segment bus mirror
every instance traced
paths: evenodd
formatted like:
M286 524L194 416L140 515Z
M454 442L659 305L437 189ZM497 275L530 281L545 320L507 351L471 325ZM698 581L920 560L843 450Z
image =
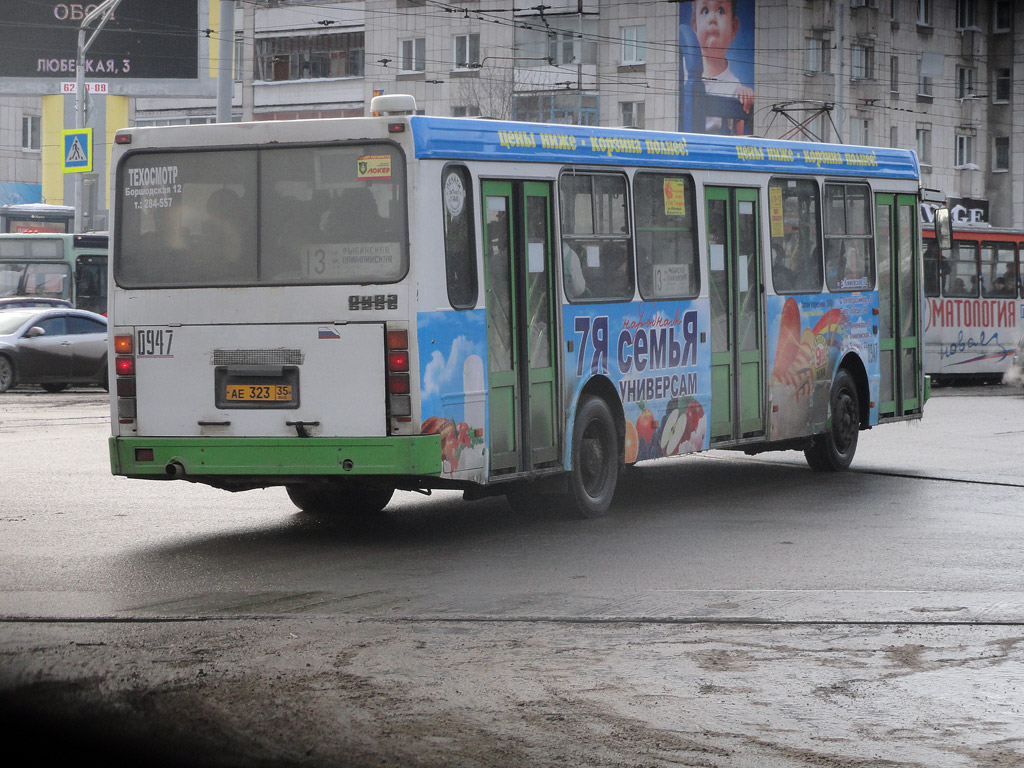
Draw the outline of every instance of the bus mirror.
M952 236L950 214L949 209L945 207L940 207L935 210L934 219L934 226L936 238L940 249L944 251L952 248Z

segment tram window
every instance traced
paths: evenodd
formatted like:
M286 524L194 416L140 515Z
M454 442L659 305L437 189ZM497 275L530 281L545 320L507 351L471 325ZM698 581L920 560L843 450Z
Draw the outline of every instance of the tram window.
M977 277L978 273L977 254L977 243L958 241L951 253L951 257L943 261L942 277L943 283L943 295L949 297L965 298L978 296Z
M626 212L626 180L622 175L567 172L562 175L560 181L561 234L564 284L567 297L574 302L619 300L631 300L634 293L634 279L631 256L631 240Z
M939 294L940 277L939 272L939 248L936 239L928 239L928 244L924 256L924 286L926 296L933 297L937 297Z
M641 296L648 300L670 298L693 298L699 293L699 283L697 235L695 224L695 196L693 179L688 176L673 176L650 173L638 173L634 180L635 239L638 283Z
M777 293L816 293L821 291L823 269L821 254L821 221L818 186L816 181L772 178L769 184L769 213L770 217L773 285Z
M982 242L981 249L982 295L986 298L1016 298L1017 277L1015 265L1016 258L1014 245L1010 243L994 242Z
M477 304L478 290L477 263L474 242L474 218L472 204L471 181L468 169L463 166L452 165L446 167L442 174L442 197L447 286L448 295L451 306L457 309L473 308Z
M833 183L825 185L825 272L827 287L832 291L853 291L871 289L875 281L870 210L870 188L864 184L843 184Z

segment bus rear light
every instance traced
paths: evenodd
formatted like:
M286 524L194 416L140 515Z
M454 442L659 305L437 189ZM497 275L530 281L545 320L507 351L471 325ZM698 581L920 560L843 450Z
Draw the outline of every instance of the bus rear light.
M155 460L154 451L152 448L136 448L134 451L135 461L140 462L151 462Z
M390 374L388 381L389 392L393 395L408 395L410 392L410 378L408 374Z
M407 372L409 369L409 354L407 350L401 350L399 351L392 351L388 353L388 370L394 372Z
M127 355L133 353L133 337L130 335L118 335L114 337L114 350L117 355Z
M134 358L127 356L118 356L115 360L115 368L117 376L130 376L134 375Z
M386 346L389 351L396 350L408 350L408 332L404 329L388 329L386 336Z
M136 379L133 377L119 377L116 381L116 393L118 397L125 398L132 398L136 397Z

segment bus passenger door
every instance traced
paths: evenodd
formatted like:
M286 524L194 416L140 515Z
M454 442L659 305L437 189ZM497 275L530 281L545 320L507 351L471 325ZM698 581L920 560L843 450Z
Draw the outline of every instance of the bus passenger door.
M913 195L876 194L876 245L878 263L880 372L879 419L896 418L921 409L920 372L922 349L919 318L918 291L919 281L916 244L918 236L915 199Z
M711 330L711 442L765 435L762 285L758 193L756 189L710 187L706 189L707 241Z
M558 460L557 388L553 338L554 328L551 228L552 222L551 186L547 182L483 181L483 194L488 361L490 464L491 472L523 472Z

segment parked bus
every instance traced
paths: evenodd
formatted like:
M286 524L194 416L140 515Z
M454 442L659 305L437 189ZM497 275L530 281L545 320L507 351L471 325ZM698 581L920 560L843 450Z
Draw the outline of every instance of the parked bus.
M0 297L17 296L61 298L72 302L75 307L106 315L107 295L107 272L108 234L102 233L72 235L57 233L33 234L5 234L0 234Z
M1021 267L1024 262L1024 231L989 227L960 225L953 230L953 248L947 253L941 253L936 244L933 228L925 224L923 231L925 247L924 265L926 306L925 321L925 356L926 372L939 382L976 379L999 382L1010 366L1015 349L1024 331L1024 292L1020 276Z
M853 459L860 429L921 416L926 396L922 354L918 163L912 151L730 137L411 115L411 96L375 98L377 117L120 130L116 137L111 285L112 472L127 477L184 479L232 490L282 485L301 510L377 511L396 490L462 489L466 497L505 493L514 504L556 492L581 516L599 515L607 509L624 465L709 449L802 450L815 470L843 470Z

